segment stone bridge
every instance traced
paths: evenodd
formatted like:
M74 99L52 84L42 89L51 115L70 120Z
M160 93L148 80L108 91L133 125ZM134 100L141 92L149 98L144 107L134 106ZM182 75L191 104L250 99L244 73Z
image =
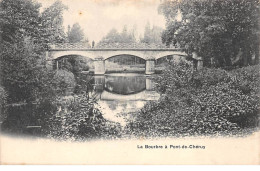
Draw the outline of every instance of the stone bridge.
M146 60L146 66L145 73L148 74L153 74L155 69L155 60L166 56L173 55L174 58L180 58L184 57L184 58L188 55L180 50L182 49L170 48L92 48L84 46L80 44L57 44L55 45L51 45L50 44L49 49L46 53L46 57L47 61L51 62L63 57L70 55L74 55L81 56L94 60L94 64L95 68L94 71L97 75L101 74L101 75L105 73L105 60L115 56L122 55L129 55L136 56L145 60Z

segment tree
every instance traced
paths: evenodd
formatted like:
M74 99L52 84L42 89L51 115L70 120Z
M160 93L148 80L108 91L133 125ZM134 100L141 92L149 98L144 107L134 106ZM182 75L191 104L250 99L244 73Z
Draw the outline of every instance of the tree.
M52 96L53 93L47 93L53 90L49 87L51 84L51 73L48 72L44 64L43 57L37 53L41 50L41 46L36 44L28 37L22 41L16 42L12 44L4 43L3 48L4 49L1 61L2 66L3 81L3 85L8 93L8 103L25 101L28 102L35 101L36 99L40 99L44 97L48 98Z
M80 42L84 40L84 33L79 24L80 23L77 23L73 24L72 28L68 30L68 41L71 43L75 43Z
M137 26L135 23L134 25L130 32L130 37L132 38L133 42L138 42L137 38L138 34L137 30Z
M48 72L45 66L45 54L44 54L47 43L59 41L55 39L55 38L59 31L63 32L60 27L61 21L58 21L60 15L59 12L55 11L54 5L50 6L53 8L47 8L43 14L41 15L39 11L40 5L34 1L30 0L19 0L15 1L9 0L1 0L0 5L1 11L0 15L1 23L0 31L1 43L0 61L1 75L1 83L9 95L8 103L24 101L30 102L43 97L52 96L54 93L47 93L52 90L51 87L51 72ZM49 21L53 21L52 27L49 27ZM57 6L62 4L56 2ZM55 15L50 15L55 12Z
M2 41L12 43L18 41L24 37L22 36L29 36L34 38L39 37L39 31L38 27L39 21L39 12L40 4L32 1L33 0L19 0L15 1L7 0L2 0L0 4L0 10L1 8L0 17L1 25L0 25Z
M132 32L128 32L128 29L126 25L123 27L123 29L120 35L120 43L134 43L136 41L133 34L132 35L133 30Z
M122 33L120 35L120 40L121 38L120 42L123 43L127 43L129 41L128 38L129 40L128 29L126 25L123 27Z
M148 22L145 27L144 33L144 37L141 41L141 42L146 43L152 42L151 41L151 32L150 23Z
M39 29L38 25L39 21L39 9L40 5L29 0L19 0L15 1L7 0L3 0L1 3L1 35L2 39L1 44L1 70L2 84L8 92L9 96L15 101L21 100L22 96L26 99L29 94L24 88L26 81L30 82L31 71L32 65L39 59L37 58L32 58L31 51L35 46L27 46L29 42L33 43L38 37Z
M195 52L202 57L206 66L210 66L221 67L235 65L245 66L251 64L258 63L259 59L259 32L260 24L259 19L260 15L259 0L227 0L223 1L215 0L186 0L180 1L176 0L170 1L166 0L160 5L159 10L165 16L167 23L167 27L163 34L162 39L164 43L169 44L179 45L190 55ZM175 19L179 12L182 14L182 18L178 21ZM242 55L238 55L241 51Z
M162 36L163 29L157 26L153 26L152 29L149 22L148 22L145 27L144 36L141 40L142 43L152 44L156 44L161 45L162 43L161 34Z
M114 28L111 29L106 36L102 38L102 39L98 44L98 46L101 46L105 44L113 44L117 43L124 44L129 44L136 43L136 39L135 36L136 32L136 28L134 28L129 32L127 27L126 24L123 28L121 33L120 33Z
M120 35L116 29L114 28L112 28L105 37L101 38L103 39L98 43L98 46L102 44L113 43L121 42L120 41Z
M49 7L44 10L41 15L41 20L42 32L41 36L44 40L44 43L60 43L65 42L66 38L66 35L64 31L63 22L63 11L68 9L68 7L63 4L62 3L61 1L57 1L54 3Z

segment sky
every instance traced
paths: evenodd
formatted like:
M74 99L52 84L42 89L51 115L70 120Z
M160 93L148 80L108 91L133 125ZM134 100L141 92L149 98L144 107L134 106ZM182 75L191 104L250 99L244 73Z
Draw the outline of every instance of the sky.
M125 24L130 29L135 25L137 29L138 35L143 35L145 25L149 22L151 26L155 25L160 27L165 28L165 20L163 15L158 15L158 5L160 4L160 0L61 0L63 4L67 5L69 9L64 12L64 26L66 30L68 25L72 25L77 22L78 22L84 31L85 34L90 42L93 40L96 42L100 41L112 28L116 28L117 30L121 32ZM57 0L36 0L42 4L42 10L47 7L54 3Z

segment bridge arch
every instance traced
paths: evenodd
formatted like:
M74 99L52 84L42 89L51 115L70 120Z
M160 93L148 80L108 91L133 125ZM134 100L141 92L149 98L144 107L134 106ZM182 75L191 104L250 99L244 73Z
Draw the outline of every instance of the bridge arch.
M107 87L106 87L103 89L111 94L116 95L132 95L139 94L139 93L144 91L147 89L145 87L140 89L140 90L133 92L126 93L122 94L115 91L111 90Z
M145 66L146 60L138 56L137 56L130 54L119 54L121 55L117 55L106 58L105 63L105 71L106 73L121 72L138 72L142 73L145 72Z
M138 93L134 94L123 95L117 94L112 93L105 90L104 90L101 95L101 99L104 100L126 100L130 101L135 100L133 101L139 100L143 101L152 100L158 100L160 96L156 91L150 91L152 92L145 90L144 90Z
M68 54L70 55L65 55L57 57L54 59L52 60L58 60L64 58L71 58L69 57L78 58L86 58L90 60L95 60L92 58L87 56L83 56L78 54Z
M176 63L180 63L182 61L186 61L186 57L188 56L179 55L175 55L177 54L173 55L161 56L161 57L156 59L155 62L156 60L156 65L162 64L163 63L167 63L173 61Z
M134 54L130 53L121 53L119 54L113 55L109 57L107 57L103 60L108 60L112 58L115 58L121 56L130 56L128 57L132 56L130 57L135 57L145 60L147 59L145 58L141 55L142 56L138 56Z
M155 60L168 56L172 56L170 55L174 56L185 57L188 55L186 53L178 51L163 51L165 52L161 52L155 55Z
M77 70L81 70L85 71L94 70L94 61L93 59L86 56L77 55L73 54L68 54L70 55L66 55L58 57L55 59L53 59L52 64L54 69L67 69L71 71L76 69Z
M146 60L146 57L142 51L129 51L125 50L127 51L109 51L103 54L100 54L100 56L102 56L104 60L106 60L113 57L123 55L135 56L143 59Z

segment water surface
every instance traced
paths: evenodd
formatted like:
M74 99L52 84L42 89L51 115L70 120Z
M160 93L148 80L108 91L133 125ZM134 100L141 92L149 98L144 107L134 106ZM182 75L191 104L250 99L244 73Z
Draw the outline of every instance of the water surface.
M155 100L159 100L159 95L154 89L154 83L149 76L141 74L125 73L121 74L117 73L118 74L110 74L102 76L94 76L94 87L93 91L98 92L98 107L102 112L104 117L112 121L119 122L123 127L126 123L126 119L130 119L131 115L125 115L123 114L139 111L148 101Z

